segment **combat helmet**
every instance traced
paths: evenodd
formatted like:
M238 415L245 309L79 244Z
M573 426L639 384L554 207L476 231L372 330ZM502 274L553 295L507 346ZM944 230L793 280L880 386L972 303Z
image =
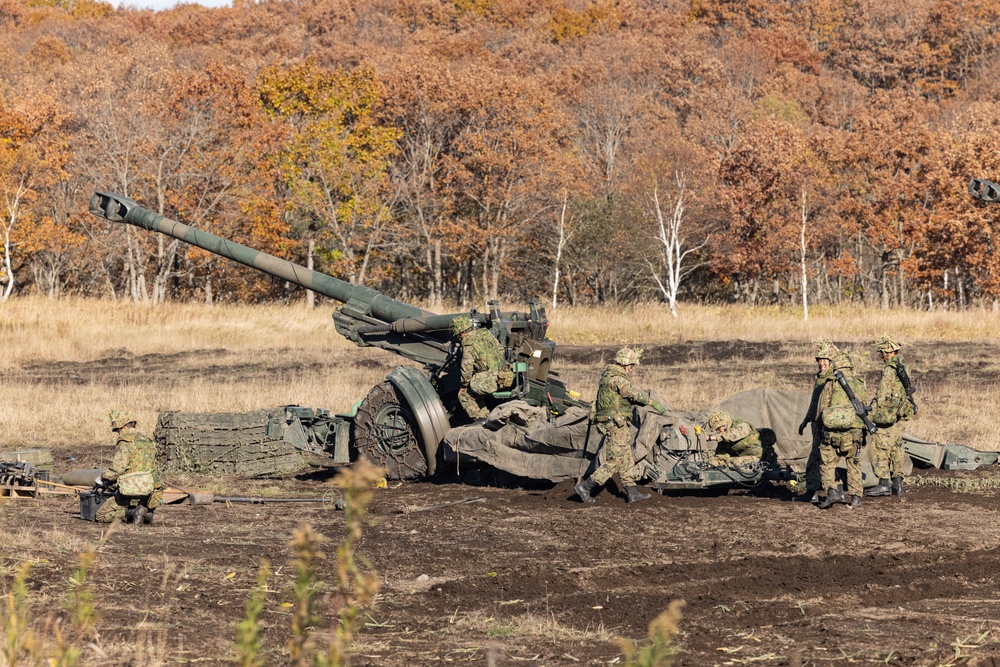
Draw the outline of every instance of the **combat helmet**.
M638 365L643 352L642 348L635 348L625 347L619 350L614 359L615 363L621 366L633 366Z
M718 431L720 428L724 428L728 429L732 423L732 419L728 412L720 410L712 413L709 417L708 421L708 425L710 429Z
M821 340L816 343L817 349L815 356L815 360L826 359L833 363L842 354L839 350L832 342Z
M474 327L470 317L466 315L461 315L452 320L451 328L452 334L459 335L468 331Z
M854 369L855 365L855 360L850 353L842 352L832 361L833 367L840 370L847 369Z
M894 340L887 335L884 335L875 341L877 348L880 352L887 353L896 352L901 349L901 344L897 341Z
M117 410L113 410L108 413L108 417L111 428L113 431L117 431L131 424L135 424L136 420L127 412Z

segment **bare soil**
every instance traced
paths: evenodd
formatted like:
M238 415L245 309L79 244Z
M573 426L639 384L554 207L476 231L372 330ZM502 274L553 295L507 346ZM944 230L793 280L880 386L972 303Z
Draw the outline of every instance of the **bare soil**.
M436 483L410 483L377 491L359 550L383 579L380 595L355 646L354 665L417 665L447 663L503 665L613 664L622 655L614 637L643 640L650 622L674 600L685 600L676 665L999 664L1000 503L993 491L970 495L913 483L902 497L866 499L857 511L838 506L826 511L794 501L785 487L733 492L721 497L660 496L628 506L612 483L590 507L577 502L571 484L503 487ZM0 551L7 562L35 558L31 579L36 619L58 613L82 545L98 545L98 558L93 581L102 616L98 641L84 653L88 664L143 664L128 647L144 643L166 663L225 664L260 563L265 559L275 567L263 621L269 664L284 664L292 578L288 543L295 528L306 522L327 538L329 555L343 535L344 515L327 504L225 504L161 507L152 526L107 528L76 518L78 503L72 496L4 502L0 512L9 542ZM225 350L135 359L126 354L89 364L40 364L14 371L37 382L182 382L193 373L281 375L288 364L318 364L317 372L332 372L319 361L277 362L269 367L227 367ZM668 366L709 359L725 368L727 360L809 355L804 345L734 343L684 344L648 350L645 364ZM210 481L233 495L256 495L266 483L269 495L322 496L332 489L322 472L274 482ZM111 449L81 446L79 451L58 451L57 471L103 464ZM591 369L614 351L604 348L561 348L561 362ZM996 379L995 349L984 346L967 352L968 370ZM808 386L810 368L795 367L782 372L789 382ZM400 509L476 498L486 500L403 514ZM1000 470L989 469L963 475L992 480ZM932 372L933 348L920 350ZM332 582L332 565L324 565L321 577ZM204 479L173 481L194 486Z

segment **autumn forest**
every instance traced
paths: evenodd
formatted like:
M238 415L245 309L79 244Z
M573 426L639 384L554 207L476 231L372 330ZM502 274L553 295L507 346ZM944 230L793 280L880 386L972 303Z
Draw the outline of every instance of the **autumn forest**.
M229 9L183 5L159 13L86 0L0 0L0 301L26 294L79 295L140 302L305 300L304 291L168 238L95 218L87 210L94 189L120 193L163 215L406 301L480 305L490 297L536 298L548 304L678 303L829 304L959 309L1000 303L1000 256L993 244L1000 208L971 198L965 189L971 177L1000 180L1000 0L236 0Z

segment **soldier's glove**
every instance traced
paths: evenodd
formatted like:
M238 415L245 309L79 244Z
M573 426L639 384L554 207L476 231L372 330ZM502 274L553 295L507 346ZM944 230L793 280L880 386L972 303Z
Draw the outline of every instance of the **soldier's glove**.
M658 414L662 415L666 415L666 408L663 404L658 401L654 399L655 400L651 400L650 405Z
M103 489L107 487L107 483L102 477L98 476L94 482L94 487L97 489Z
M803 420L803 422L799 425L798 429L798 433L800 436L803 435L805 428L808 424L808 420Z

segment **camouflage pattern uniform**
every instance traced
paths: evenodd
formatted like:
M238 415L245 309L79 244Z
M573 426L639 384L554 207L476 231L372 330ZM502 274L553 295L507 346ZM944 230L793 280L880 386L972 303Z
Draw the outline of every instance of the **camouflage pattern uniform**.
M807 413L799 429L800 436L807 425L811 425L812 444L806 467L806 499L816 493L824 491L821 473L822 461L820 451L823 435L822 425L818 417L818 405L820 396L828 380L823 373L817 372ZM816 360L827 359L832 363L840 354L839 350L831 343L820 340L817 344Z
M598 429L605 437L604 464L595 471L591 477L595 484L603 486L617 471L624 487L634 486L636 481L633 475L634 464L630 439L630 428L632 409L632 404L643 406L651 404L647 393L636 389L632 384L621 365L615 363L607 365L602 375L595 403L596 408L595 419Z
M759 431L746 421L738 419L732 419L726 411L719 411L710 416L708 424L710 428L718 432L719 445L716 449L715 455L709 460L712 465L741 465L761 460L763 453L763 447Z
M119 413L112 413L112 426L126 419L126 423L115 428L116 447L111 466L101 474L101 479L109 484L117 482L122 475L138 472L151 472L155 490L148 496L127 496L118 491L98 508L95 521L102 523L110 523L116 520L126 521L126 513L128 509L143 505L149 510L153 510L161 504L164 486L159 474L154 443L133 429L135 421Z
M460 377L461 385L457 400L472 420L487 418L489 410L486 404L486 399L499 390L507 388L512 384L513 374L506 366L502 348L496 338L487 330L473 328L469 317L459 316L454 323L451 329L461 337L462 346L461 373Z
M649 396L648 392L636 389L629 379L627 368L638 364L642 351L624 348L616 354L615 362L606 366L601 377L596 399L592 406L592 419L604 437L603 453L604 461L590 477L576 485L575 490L584 502L594 502L589 493L596 486L602 486L617 472L627 492L627 502L635 502L649 497L649 495L639 493L636 487L635 468L631 445L630 430L632 405L651 406L661 414L666 413L666 407Z
M874 475L879 481L879 487L867 495L890 495L888 482L891 478L896 486L901 489L903 474L904 453L902 447L902 428L899 422L907 420L913 415L913 411L897 369L904 360L898 354L899 344L885 335L875 342L884 358L885 364L882 370L879 386L871 405L870 419L880 428L872 437L870 456Z
M855 414L849 428L843 429L834 429L823 425L820 449L822 486L829 491L837 488L836 469L840 457L844 457L847 465L847 495L861 497L863 490L860 463L855 461L855 454L862 445L864 436L864 425L862 419ZM824 384L817 402L817 417L820 422L824 422L824 413L832 408L851 407L851 402L835 376L837 369L843 373L856 398L862 402L867 401L867 393L863 380L854 374L853 363L847 355L841 354L819 378Z

